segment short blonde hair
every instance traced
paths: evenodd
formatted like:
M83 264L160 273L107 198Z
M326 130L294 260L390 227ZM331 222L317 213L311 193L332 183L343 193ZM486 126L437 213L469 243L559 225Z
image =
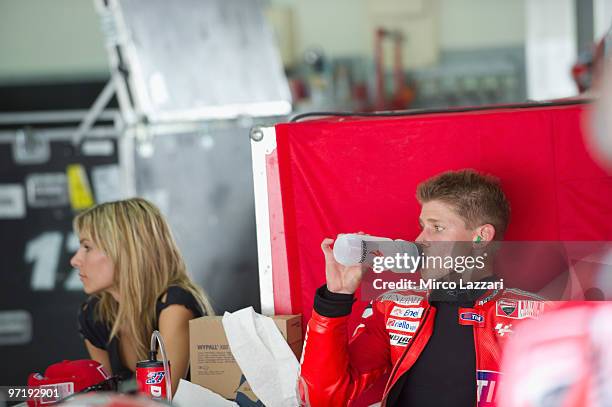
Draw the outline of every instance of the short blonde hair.
M417 199L421 204L435 200L443 202L451 206L464 221L467 228L472 229L480 225L487 224L493 225L495 229L495 239L498 240L502 238L508 227L510 216L510 205L501 187L498 179L492 176L482 174L470 169L444 172L421 183L417 187Z
M97 310L97 317L111 327L111 334L109 340L118 335L121 321L126 327L130 335L135 341L134 346L139 358L143 359L147 357L150 338L156 322L156 302L167 290L171 286L176 285L191 293L198 302L202 311L208 315L214 315L213 309L205 294L188 276L185 264L167 223L158 208L143 198L133 198L125 200L100 204L81 213L75 217L73 224L76 234L90 239L110 258L114 266L114 278L120 297L119 304L107 291L97 294L100 298Z

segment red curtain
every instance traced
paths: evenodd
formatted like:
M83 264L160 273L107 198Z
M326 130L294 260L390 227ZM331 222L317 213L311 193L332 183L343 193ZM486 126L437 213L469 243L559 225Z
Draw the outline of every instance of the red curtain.
M506 240L612 240L612 177L596 164L586 150L581 127L582 116L588 105L562 106L430 114L389 118L335 118L276 125L278 165L284 223L275 227L283 227L288 270L273 270L274 274L289 273L294 298L302 297L292 305L291 312L302 312L307 320L311 310L315 289L324 283L324 263L319 244L324 237L334 237L339 233L362 231L374 235L411 240L417 235L419 206L415 198L415 190L418 183L443 171L466 168L472 168L498 177L511 203L512 217Z
M373 235L413 240L418 233L419 206L415 198L415 190L418 183L443 171L470 168L499 177L511 204L512 216L506 240L612 240L612 177L596 164L586 150L581 123L588 105L576 104L550 107L507 108L456 113L437 113L398 117L374 118L331 118L276 125L277 154L269 165L277 165L280 195L276 193L282 213L271 204L271 219L283 218L282 222L272 222L272 235L285 241L276 241L286 252L286 265L274 268L276 313L303 313L305 323L310 317L315 289L325 283L323 255L319 246L324 237L334 237L339 233L362 231ZM358 304L353 315L355 321L363 304Z

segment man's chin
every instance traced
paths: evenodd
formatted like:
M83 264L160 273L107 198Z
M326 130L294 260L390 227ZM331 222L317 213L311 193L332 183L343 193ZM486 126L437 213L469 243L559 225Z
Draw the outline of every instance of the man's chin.
M445 269L421 269L420 272L422 281L423 280L434 280L432 279L439 280L443 279L446 277L450 274L450 271Z

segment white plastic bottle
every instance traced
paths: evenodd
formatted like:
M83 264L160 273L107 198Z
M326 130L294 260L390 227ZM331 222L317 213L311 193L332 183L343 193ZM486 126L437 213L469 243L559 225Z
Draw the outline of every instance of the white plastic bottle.
M380 256L394 256L399 253L400 254L406 253L410 256L418 257L420 254L420 249L415 243L402 240L393 240L388 238L357 234L340 234L335 241L333 249L334 256L337 262L345 266L353 266L361 264L366 264L371 265L373 257Z
M379 243L385 242L387 245L393 241L392 239L367 235L355 234L340 234L334 242L333 253L337 262L345 266L354 266L366 262L369 253L381 250L381 244Z

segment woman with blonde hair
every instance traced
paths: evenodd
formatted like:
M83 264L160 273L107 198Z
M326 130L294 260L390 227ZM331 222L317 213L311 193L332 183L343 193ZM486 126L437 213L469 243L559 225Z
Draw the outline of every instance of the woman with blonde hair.
M147 359L151 335L156 328L164 339L167 355L171 362L172 392L176 390L179 380L187 376L189 368L189 344L188 321L203 315L215 315L206 296L191 280L187 273L185 264L170 231L169 226L158 209L148 201L139 197L126 200L101 204L87 210L76 216L73 225L80 241L80 248L71 260L72 266L79 270L85 293L91 296L82 307L79 316L80 330L91 358L99 362L114 375L127 379L133 375L138 361Z

